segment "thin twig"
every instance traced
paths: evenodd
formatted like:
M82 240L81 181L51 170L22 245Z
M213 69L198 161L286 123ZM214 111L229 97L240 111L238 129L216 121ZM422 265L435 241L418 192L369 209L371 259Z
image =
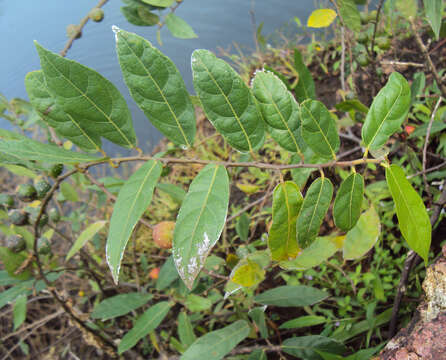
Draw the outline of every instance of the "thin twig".
M345 30L344 26L341 26L341 66L340 73L341 87L344 92L346 91L345 80L345 49L346 51L345 42Z
M226 221L227 224L252 208L261 203L273 193L270 192L261 197L243 208L235 214L229 217Z
M405 66L418 67L421 68L426 66L423 64L411 62L407 62L391 60L382 60L380 63L383 65L388 65L401 66Z
M444 162L440 164L427 169L424 171L418 171L418 172L413 174L409 176L407 176L407 179L410 179L417 176L429 173L440 169L446 166L446 161L444 161Z

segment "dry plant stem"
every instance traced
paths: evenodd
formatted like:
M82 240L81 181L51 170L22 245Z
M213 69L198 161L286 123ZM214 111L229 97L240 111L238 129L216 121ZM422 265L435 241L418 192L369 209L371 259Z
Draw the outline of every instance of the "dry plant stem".
M88 15L81 19L81 20L78 26L78 31L76 32L69 38L62 51L60 51L60 56L65 57L68 51L71 47L74 41L75 41L79 34L81 34L83 28L89 20L89 15ZM107 3L108 0L100 0L99 2L92 10L96 8L100 8Z
M370 52L372 56L372 60L374 70L375 68L376 58L376 54L374 50L374 48L376 37L377 30L380 18L380 15L384 1L385 0L380 0L376 11L377 11L374 27L372 39L371 41Z
M428 51L419 34L413 19L410 19L410 23L415 37L415 39L419 48L423 54L429 66L431 72L434 77L437 84L441 92L443 98L446 98L446 87L443 85L437 70Z
M346 91L345 80L345 48L346 50L345 43L345 29L343 25L341 28L341 50L342 48L341 55L341 66L340 75L341 87L344 92Z
M429 173L440 169L446 166L446 161L444 161L444 162L440 164L427 169L424 171L420 171L407 177L407 179L411 179L412 178L420 175Z
M423 179L425 187L425 190L428 196L429 202L430 205L432 202L432 195L430 192L429 184L427 180L426 172L427 154L427 149L433 122L435 118L437 112L442 101L442 97L440 96L437 102L431 115L431 116L427 129L425 141L423 149L422 160Z
M423 64L411 62L406 62L390 60L383 60L379 63L381 63L381 65L387 65L400 66L404 66L417 67L422 68L426 66Z

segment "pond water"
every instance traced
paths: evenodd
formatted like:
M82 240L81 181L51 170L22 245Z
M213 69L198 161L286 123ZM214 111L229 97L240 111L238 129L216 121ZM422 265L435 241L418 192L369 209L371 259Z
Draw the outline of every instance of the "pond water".
M149 40L161 49L176 64L183 76L189 91L193 91L190 63L190 56L193 50L200 48L215 50L219 47L227 49L236 41L248 53L254 46L250 10L254 9L257 24L264 23L262 34L269 34L288 22L290 31L298 29L293 24L294 16L299 17L303 23L315 7L315 0L185 0L177 10L177 14L189 23L199 38L186 40L173 38L166 29L162 29L163 46L156 43L156 27L140 27L129 24L120 11L122 0L111 0L104 6L105 18L101 23L88 22L84 29L82 38L76 41L68 53L68 57L94 69L114 83L125 97L132 113L135 130L141 146L147 152L160 140L161 135L150 123L132 100L122 78L115 52L114 37L111 29L112 25L137 33ZM45 47L58 53L63 47L66 41L66 25L77 24L97 2L97 0L34 0L22 1L0 0L0 31L2 39L0 43L1 64L0 69L0 92L9 99L16 97L27 98L24 83L26 73L40 68L38 56L32 41L37 40ZM107 151L124 153L123 149L104 143ZM8 127L8 123L0 118L0 127Z

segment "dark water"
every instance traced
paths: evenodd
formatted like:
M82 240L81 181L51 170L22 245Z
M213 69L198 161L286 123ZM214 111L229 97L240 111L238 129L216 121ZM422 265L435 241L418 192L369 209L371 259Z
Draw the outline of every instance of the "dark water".
M249 12L252 6L255 12L257 24L264 22L263 33L269 34L287 22L291 31L297 30L293 24L293 20L296 15L304 23L315 6L315 0L186 0L177 10L177 14L191 24L199 38L186 40L173 38L166 28L162 30L163 45L159 48L174 61L181 72L190 91L193 91L190 64L190 56L193 50L200 48L215 50L219 47L228 48L235 41L247 51L254 48L252 29ZM37 40L45 47L58 53L63 47L67 39L65 29L68 24L76 24L96 4L98 0L0 0L0 62L0 92L9 99L16 97L28 98L24 87L24 78L27 72L40 68L38 57L32 41ZM115 25L121 28L139 34L158 46L156 39L156 28L140 27L129 24L119 10L123 3L119 0L111 0L104 6L105 18L101 23L90 22L84 27L83 37L75 42L66 56L94 69L113 82L125 97L132 112L134 125L141 147L147 151L160 140L160 134L149 122L131 99L127 89L123 82L115 51L114 36L110 26ZM106 143L105 148L110 151L121 151ZM8 123L0 118L0 127L8 127Z

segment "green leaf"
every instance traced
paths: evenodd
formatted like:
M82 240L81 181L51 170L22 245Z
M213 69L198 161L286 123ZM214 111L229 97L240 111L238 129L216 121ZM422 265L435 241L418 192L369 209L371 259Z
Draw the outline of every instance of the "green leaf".
M355 172L347 177L341 184L335 199L333 209L333 214L335 225L342 230L347 231L353 228L358 220L360 215L362 202L364 197L364 178L359 174Z
M27 308L27 297L26 295L22 295L18 297L17 297L14 304L13 309L13 323L14 325L13 330L15 331L24 322L26 318Z
M202 297L194 294L189 294L186 298L184 305L185 305L187 309L189 309L192 313L197 312L209 310L212 306L212 302L211 299Z
M395 0L395 4L397 9L406 19L415 18L417 14L418 7L417 2L417 0Z
M142 0L142 2L147 4L159 7L169 7L173 5L174 0Z
M179 204L181 204L184 199L185 195L186 197L186 192L180 187L172 184L164 183L158 183L156 187L156 188L165 193L169 195L172 199L174 201Z
M230 277L232 282L238 285L245 287L251 287L256 285L263 281L265 277L265 272L263 268L256 262L249 259L242 259L233 270Z
M171 304L168 302L160 302L151 307L147 310L135 321L134 326L122 339L118 346L118 354L121 354L136 345L138 341L147 335L152 331L156 329L163 320L169 311Z
M191 289L195 279L205 263L206 257L219 238L225 224L229 201L229 178L226 170L223 166L209 165L202 169L192 182L178 214L174 231L173 246L172 253L178 273L188 288Z
M114 27L116 42L117 52L124 79L134 100L155 127L174 143L188 147L192 146L196 130L194 108L183 80L175 64L148 41L137 35Z
M284 260L288 260L296 257L299 251L299 249L296 238L296 221L303 202L303 198L297 185L289 180L285 182L278 184L274 190L273 197L273 209L272 218L273 222L268 237L268 246L271 251L271 258L277 261Z
M312 305L321 301L327 298L330 295L324 291L311 287L303 285L296 286L281 286L266 291L254 297L254 301L266 305L270 305L282 307L300 307Z
M338 242L342 242L344 236L339 237L335 236L327 236L323 237L318 237L307 247L302 251L299 254L295 259L288 261L283 261L279 263L281 267L287 270L304 270L316 267L336 253L339 249Z
M0 163L0 167L3 167L12 173L18 176L23 176L28 177L32 179L34 179L38 176L33 171L25 167L20 165L8 164L4 164Z
M165 289L173 282L177 279L179 278L179 276L174 263L173 258L174 257L170 256L163 265L160 270L156 284L156 288L159 292Z
M261 335L264 339L268 338L268 330L266 325L265 316L265 312L266 308L267 307L264 306L260 307L256 307L252 309L248 312L248 314L252 320L253 320L257 327Z
M372 205L366 212L362 214L355 226L347 233L343 248L343 255L344 259L349 260L358 259L369 251L375 244L379 237L381 229L379 217Z
M16 253L12 251L6 247L0 245L0 260L3 265L4 269L8 272L9 276L19 280L27 280L31 276L31 272L29 268L26 269L19 274L15 274L16 270L18 270L27 258L24 252Z
M310 336L305 336L289 338L283 342L282 347L283 351L288 354L292 355L305 360L322 360L322 358L317 352L317 350L327 352L333 354L343 354L346 350L345 346L341 343L333 339L327 337L316 335L308 335Z
M258 111L255 99L250 90L239 75L225 62L206 50L195 50L192 55L193 84L209 120L213 125L225 138L232 147L243 152L251 152L263 144L265 133L264 123Z
M106 299L101 302L95 306L91 316L94 319L100 319L103 321L115 318L121 316L125 315L130 312L148 303L148 301L154 297L150 294L133 292L133 293L120 294Z
M324 218L328 210L333 194L333 186L330 180L324 177L320 177L313 182L307 191L297 220L297 241L300 248L304 249L312 243L318 234Z
M173 13L169 13L165 18L165 23L167 27L173 36L178 38L185 39L196 38L198 37L190 25L182 19Z
M0 270L0 286L4 287L17 284L21 282L21 280L11 277L6 270Z
M288 90L282 80L272 73L263 71L257 71L253 80L252 85L253 93L259 103L263 118L269 126L269 131L274 140L285 149L292 152L302 153L303 149L306 145L302 138L300 128L301 124L298 105L292 94Z
M79 197L77 193L77 192L73 186L66 182L65 182L60 185L60 190L65 200L72 201L70 202L75 202L79 201Z
M41 143L30 139L24 140L2 140L0 143L0 153L24 160L32 160L53 163L79 163L100 160L98 157L66 150L55 145Z
M316 99L315 84L311 73L304 63L301 54L296 47L294 50L294 67L299 75L298 82L295 88L295 92L297 100L301 102L308 99Z
M248 360L268 360L266 353L266 349L255 349L257 350L252 351L247 359Z
M361 32L361 23L360 14L358 10L354 0L341 0L338 2L339 6L340 16L347 27L351 30L357 32Z
M423 0L426 16L430 24L435 35L436 40L438 40L440 32L442 20L443 9L444 5L443 4L443 0Z
M335 11L331 9L319 9L313 11L307 21L307 26L309 27L318 28L322 28L330 26L332 22L336 19L337 15Z
M193 330L193 327L191 322L189 318L186 313L187 312L181 312L178 316L178 332L179 338L181 342L186 348L190 346L196 339L196 336Z
M236 232L242 241L247 242L248 240L249 230L250 220L246 213L242 213L237 219L236 226Z
M291 320L287 321L281 325L280 325L279 329L296 329L300 328L313 326L323 324L327 322L327 318L326 318L322 316L309 315L307 316L302 316L298 318Z
M407 180L403 170L398 165L392 165L386 168L386 180L394 201L400 229L403 236L406 240L410 248L427 262L431 239L431 224L424 204L422 199Z
M353 110L355 110L365 114L367 114L369 109L358 99L349 99L351 100L346 100L339 103L335 105L335 108L340 111L347 112Z
M399 130L408 113L410 107L411 99L410 87L407 81L401 74L394 72L391 75L387 83L379 92L373 101L362 128L362 138L367 149L377 150L384 145L392 134Z
M151 26L156 25L159 21L159 17L155 14L152 13L142 5L140 6L129 6L121 7L120 9L123 14L129 23L138 26Z
M196 340L179 359L184 360L192 360L209 358L207 359L217 360L221 359L233 349L234 347L248 336L250 332L250 326L245 320L238 320L232 324L223 328L222 329L210 332Z
M107 222L108 221L98 221L88 226L79 236L76 240L67 254L66 257L65 261L67 261L73 256L90 240L104 227Z
M36 42L35 44L38 52L47 88L60 109L77 121L87 125L90 132L103 137L118 145L130 148L135 147L136 140L130 112L124 98L113 84L97 72L74 61L62 57L45 49Z
M71 141L85 151L100 151L101 145L101 139L96 127L82 117L75 118L65 112L50 93L46 85L43 71L40 70L31 72L26 75L25 82L26 89L31 103L41 117L48 125L56 130L57 134Z
M106 254L107 262L112 273L114 281L118 283L120 267L125 248L133 230L138 221L151 202L153 192L162 170L162 166L160 162L154 160L150 160L140 167L126 182L123 186L120 191L114 207L110 223L109 233L106 245Z
M338 150L340 145L340 141L335 122L328 110L323 103L315 100L306 100L300 105L302 124L302 135L309 147L316 153L322 156L336 159L336 153Z

